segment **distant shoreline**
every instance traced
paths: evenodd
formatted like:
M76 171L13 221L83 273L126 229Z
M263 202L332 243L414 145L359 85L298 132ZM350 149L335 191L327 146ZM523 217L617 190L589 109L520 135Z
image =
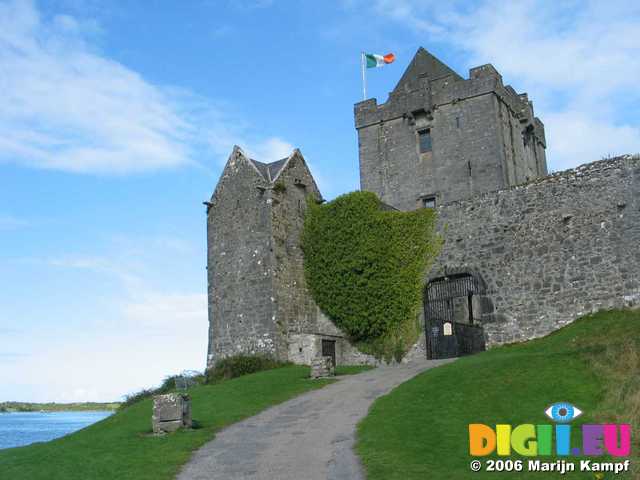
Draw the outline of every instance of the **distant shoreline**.
M115 411L121 404L114 402L101 403L97 402L71 403L55 403L57 402L43 403L15 402L0 402L0 413L33 412L78 412L101 411Z

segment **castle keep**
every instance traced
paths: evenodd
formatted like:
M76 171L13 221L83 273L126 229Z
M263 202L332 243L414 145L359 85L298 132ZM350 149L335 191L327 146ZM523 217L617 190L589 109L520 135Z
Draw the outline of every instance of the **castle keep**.
M355 124L358 133L361 189L375 192L383 202L400 210L437 208L439 229L445 240L442 253L425 279L425 300L421 320L425 332L408 356L416 355L440 358L471 353L492 345L538 337L567 324L579 315L600 309L640 304L640 158L629 156L600 161L551 175L547 175L544 128L526 94L517 94L490 64L471 69L465 80L425 50L420 48L385 104L370 99L355 105ZM207 207L209 330L208 367L223 357L239 353L265 353L298 363L308 363L319 354L332 356L337 364L375 361L352 347L343 333L318 309L306 288L299 242L308 194L320 200L321 195L301 153L297 149L287 158L268 164L252 159L235 147Z
M358 133L361 189L376 193L382 201L402 210L440 205L489 191L495 191L547 175L544 126L534 114L533 107L526 94L517 94L511 86L503 86L501 75L490 64L471 69L466 81L421 47L384 105L378 105L374 98L355 105L355 125Z

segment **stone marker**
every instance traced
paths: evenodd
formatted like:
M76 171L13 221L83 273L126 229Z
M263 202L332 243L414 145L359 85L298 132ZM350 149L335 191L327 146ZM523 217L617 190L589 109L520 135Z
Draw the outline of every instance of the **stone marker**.
M335 376L335 368L331 356L321 356L314 358L311 362L311 378L324 378L328 377Z
M191 409L191 400L189 396L185 394L175 393L153 396L153 407L152 424L153 432L157 434L173 432L181 428L191 428L192 424Z

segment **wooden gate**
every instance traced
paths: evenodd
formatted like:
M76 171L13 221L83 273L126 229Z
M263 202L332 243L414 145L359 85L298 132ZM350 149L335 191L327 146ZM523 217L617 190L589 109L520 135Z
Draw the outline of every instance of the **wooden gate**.
M474 315L474 296L484 293L478 279L470 274L463 273L435 279L430 282L425 289L424 304L427 356L431 359L450 358L474 353L485 350L484 332L481 326L477 324Z

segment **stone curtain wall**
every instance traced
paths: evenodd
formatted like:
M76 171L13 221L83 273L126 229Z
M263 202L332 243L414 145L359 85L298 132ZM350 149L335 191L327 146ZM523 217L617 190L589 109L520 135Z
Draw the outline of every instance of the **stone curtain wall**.
M591 163L523 185L438 207L440 231L444 231L445 241L442 253L429 277L435 278L449 272L479 273L486 282L493 309L482 315L488 345L520 341L544 335L572 321L579 316L596 310L640 304L640 157L627 156Z

